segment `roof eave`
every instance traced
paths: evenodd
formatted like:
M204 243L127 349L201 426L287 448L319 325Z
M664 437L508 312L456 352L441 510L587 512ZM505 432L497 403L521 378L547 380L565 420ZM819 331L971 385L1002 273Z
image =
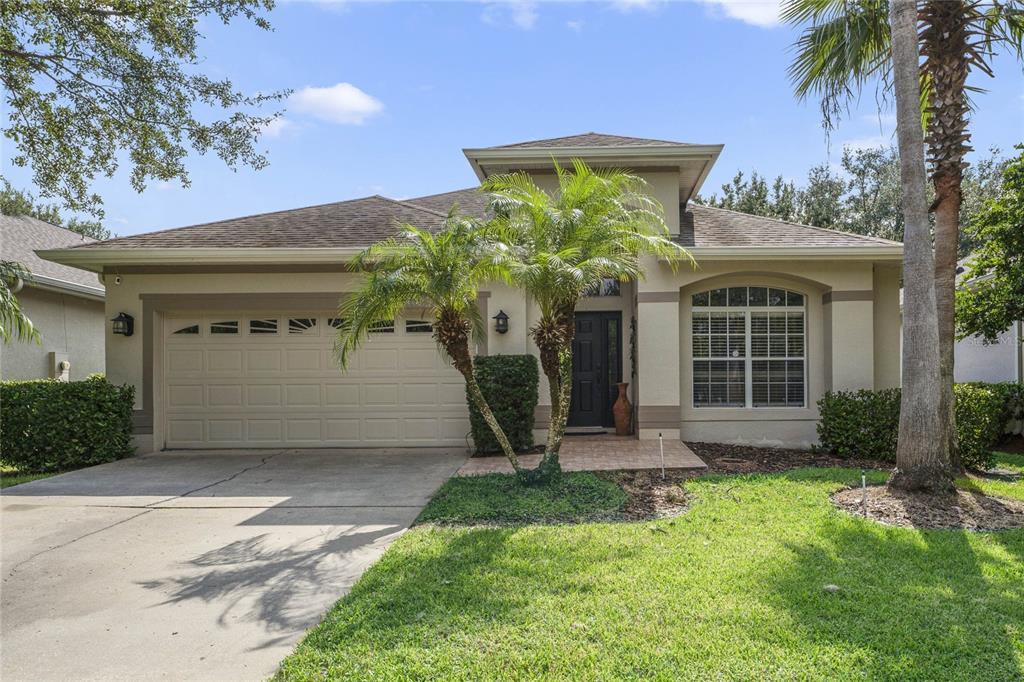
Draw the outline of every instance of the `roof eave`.
M105 297L105 291L100 285L95 287L35 273L31 273L29 277L24 281L25 286L58 293L73 295L90 300L103 301Z
M481 183L488 178L481 162L505 162L542 161L552 159L558 160L598 158L621 159L625 162L636 159L651 162L660 160L669 163L685 160L706 160L705 168L696 186L695 193L725 146L717 143L716 145L663 146L632 146L610 147L578 146L500 149L488 148L465 148L463 152Z
M364 247L335 247L331 248L85 248L41 250L36 254L46 260L99 273L107 266L157 264L164 265L211 264L315 264L347 261L362 251Z
M772 247L762 246L714 247L687 247L687 251L698 261L705 260L786 260L791 259L814 260L843 260L902 261L903 245L871 245L873 246L813 247Z

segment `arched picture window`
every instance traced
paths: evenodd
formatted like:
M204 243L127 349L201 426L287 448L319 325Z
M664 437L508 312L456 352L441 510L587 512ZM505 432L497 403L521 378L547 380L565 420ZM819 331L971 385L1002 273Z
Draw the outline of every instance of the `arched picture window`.
M798 292L772 287L744 286L713 289L692 295L691 337L694 407L755 407L804 407L806 403L806 315L804 295Z

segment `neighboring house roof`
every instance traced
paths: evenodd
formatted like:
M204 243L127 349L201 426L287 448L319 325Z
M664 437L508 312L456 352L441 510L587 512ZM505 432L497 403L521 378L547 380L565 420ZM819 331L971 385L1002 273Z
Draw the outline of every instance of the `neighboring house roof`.
M486 149L514 149L580 147L606 148L629 147L663 147L667 146L680 147L700 146L695 144L653 139L604 134L593 132L582 134L522 142L489 147Z
M429 229L439 227L446 214L428 208L375 195L370 197L295 209L261 214L95 242L79 246L74 250L166 248L330 248L363 247L396 234L399 223L410 223Z
M45 260L36 255L35 251L75 247L95 241L89 238L30 216L12 216L0 215L0 259L18 262L33 275L26 285L59 290L92 298L104 297L104 289L95 273Z
M425 207L443 214L447 215L453 205L457 204L459 213L479 218L485 218L488 199L487 194L475 187L405 200L409 203Z

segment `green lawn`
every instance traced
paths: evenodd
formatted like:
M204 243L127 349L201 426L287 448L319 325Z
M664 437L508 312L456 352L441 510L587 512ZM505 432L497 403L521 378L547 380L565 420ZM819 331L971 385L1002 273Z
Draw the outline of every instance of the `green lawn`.
M567 473L557 485L538 487L526 487L519 484L515 477L501 474L452 478L444 484L421 514L418 521L422 522L466 524L552 522L591 520L608 520L618 517L628 497L616 483L589 472Z
M675 680L1024 679L1024 531L981 533L896 529L837 512L827 497L839 487L859 481L859 470L805 469L772 476L706 477L685 483L692 505L681 517L656 521L470 528L418 526L400 538L283 663L276 679L591 680L640 679ZM455 519L458 505L444 495L424 511L424 518ZM872 472L872 482L883 482L885 472ZM837 594L822 590L829 583L840 586Z
M49 477L55 475L54 473L22 473L16 467L6 464L0 463L0 489L9 487Z
M961 487L979 491L988 494L1024 500L1024 484L1020 480L1016 481L972 478L968 480L962 479L958 482ZM1018 455L995 452L995 467L1024 474L1024 455Z

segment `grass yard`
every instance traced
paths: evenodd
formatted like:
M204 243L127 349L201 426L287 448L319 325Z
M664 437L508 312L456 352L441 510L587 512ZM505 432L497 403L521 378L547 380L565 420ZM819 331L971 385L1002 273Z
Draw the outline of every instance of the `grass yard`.
M697 478L684 484L692 506L683 516L657 521L499 527L416 527L399 539L282 664L277 680L406 679L465 680L761 679L1024 680L1024 532L921 531L886 527L836 511L828 499L833 490L860 481L857 469L802 469L780 474ZM482 518L487 505L503 505L491 480L467 479L427 506L423 519ZM1024 495L1024 481L1004 484ZM883 482L885 472L872 472L872 482ZM511 509L535 508L516 499ZM546 519L551 512L549 500L540 505Z
M982 479L974 477L958 481L958 485L963 488L978 491L987 494L1022 500L1024 500L1024 484L1019 480L1015 481L994 479ZM995 452L995 468L1018 472L1024 476L1024 455Z
M10 487L24 483L49 477L55 475L54 473L36 473L32 474L26 473L22 473L15 467L6 464L0 463L0 489Z

